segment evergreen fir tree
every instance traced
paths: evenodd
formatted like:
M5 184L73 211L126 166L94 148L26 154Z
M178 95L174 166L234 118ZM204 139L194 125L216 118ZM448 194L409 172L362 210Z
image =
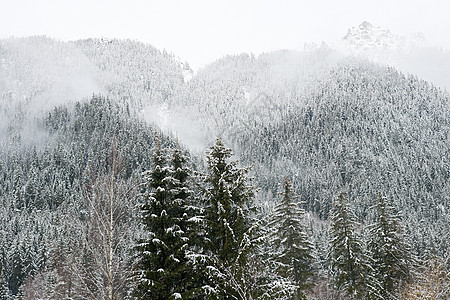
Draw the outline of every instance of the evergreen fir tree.
M185 233L184 239L186 243L182 249L179 249L179 255L185 265L182 274L182 279L179 285L183 287L182 299L202 299L203 292L202 288L203 282L203 275L199 272L201 268L196 265L196 261L190 258L203 251L203 246L199 245L200 225L202 218L200 208L194 203L193 192L190 187L189 179L193 171L188 167L189 159L178 146L173 150L172 159L172 177L170 182L169 180L170 191L175 203L180 209L178 216L180 227Z
M148 237L139 242L137 249L139 258L138 265L138 283L135 292L135 297L139 299L176 299L180 297L187 299L192 293L192 280L186 250L189 245L188 218L186 207L186 202L191 192L185 184L189 174L188 170L184 167L185 159L179 151L175 151L173 159L174 168L168 167L168 160L159 146L154 155L154 169L145 174L146 190L143 197L145 202L142 209L142 219Z
M254 196L254 188L249 184L246 176L249 170L248 168L238 168L237 161L228 161L233 156L231 149L225 147L219 138L207 155L208 174L204 178L203 194L205 202L205 227L207 243L206 249L211 258L211 264L209 268L213 273L216 296L222 299L233 299L245 297L246 291L245 283L247 259L252 247L250 232L251 222L249 215L249 209Z
M294 202L295 196L290 182L285 178L283 185L282 199L280 203L276 205L269 224L273 229L273 236L272 243L274 248L279 250L273 254L278 273L285 278L293 282L296 286L296 290L293 299L306 299L305 291L312 287L313 265L313 243L309 240L304 223L304 219L305 211L299 207L298 203Z
M371 239L369 245L374 261L374 267L376 271L377 277L381 285L381 294L386 299L396 299L397 295L402 287L402 285L406 283L411 279L414 262L410 249L406 242L406 236L405 236L399 215L394 213L394 208L386 197L382 196L379 192L376 204L374 206L376 221L369 226Z
M372 269L369 263L370 259L366 254L360 237L356 231L357 226L356 217L347 199L341 193L338 198L333 204L331 212L331 252L333 277L337 288L345 291L347 295L356 299L376 299L378 296L377 288L378 290L377 282L373 275Z

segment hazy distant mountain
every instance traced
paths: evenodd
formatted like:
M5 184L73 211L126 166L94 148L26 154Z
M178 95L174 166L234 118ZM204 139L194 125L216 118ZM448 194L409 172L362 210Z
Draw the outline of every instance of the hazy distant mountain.
M338 49L345 54L360 56L370 59L377 63L390 65L403 72L412 74L431 82L440 87L450 90L450 57L450 51L429 44L423 34L419 33L410 33L406 35L401 35L393 34L390 30L375 26L366 21L358 26L350 28L344 37L333 45L334 48Z
M413 47L422 47L426 45L425 37L421 34L411 34L407 36L398 36L391 33L390 30L375 26L368 22L365 21L358 26L350 28L347 33L343 38L343 41L350 47L360 50L368 50L372 49L387 50L395 50Z

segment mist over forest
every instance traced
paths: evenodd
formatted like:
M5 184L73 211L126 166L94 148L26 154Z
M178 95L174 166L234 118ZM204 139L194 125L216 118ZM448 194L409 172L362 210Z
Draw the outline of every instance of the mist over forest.
M195 72L175 55L135 40L91 39L65 42L42 36L0 39L0 299L429 299L445 299L449 296L450 126L450 52L428 45L422 35L398 36L367 22L350 29L338 43L306 44L304 50L282 50L259 54L226 55Z

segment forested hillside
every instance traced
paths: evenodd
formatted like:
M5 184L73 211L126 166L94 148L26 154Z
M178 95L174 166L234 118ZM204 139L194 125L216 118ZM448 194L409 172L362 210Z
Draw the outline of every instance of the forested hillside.
M436 295L444 295L448 285L450 186L450 105L448 92L414 75L406 75L393 68L376 64L358 56L347 56L325 45L300 52L285 50L258 55L230 55L208 65L193 75L187 63L180 63L173 55L136 41L90 39L67 43L43 37L0 40L0 294L1 299L230 299L410 299L434 289Z
M144 105L163 102L184 83L184 77L191 72L189 65L178 62L174 56L158 50L151 46L128 40L124 41L100 39L93 39L67 43L40 36L27 38L12 38L0 41L1 68L0 79L1 98L0 107L0 140L5 146L18 139L22 143L27 143L34 140L39 143L38 133L34 119L42 117L55 106L70 104L90 98L94 94L102 93L119 101L133 113L141 110Z
M10 294L17 294L20 287L27 289L26 294L36 289L48 297L71 297L70 293L87 292L85 280L94 280L104 266L100 263L101 245L97 236L102 230L98 222L106 222L106 205L112 205L103 198L113 192L115 243L114 266L122 277L126 273L129 251L140 232L137 215L137 198L142 172L151 167L150 159L157 137L162 145L169 145L170 141L159 134L158 130L143 123L106 98L97 95L86 103L57 107L50 111L40 124L49 136L46 145L39 148L32 146L3 152L0 164L1 176L1 212L2 228L1 235L2 287L10 290ZM85 279L77 278L81 273ZM124 286L120 293L126 293ZM39 274L36 278L29 276ZM109 181L111 175L114 181Z
M89 39L75 42L75 44L97 68L107 75L103 77L105 88L109 95L113 95L128 105L136 109L140 109L146 105L164 102L175 93L178 88L183 84L188 75L192 72L187 63L182 63L176 60L172 54L169 54L165 51L161 51L151 46L135 41L125 40Z
M254 165L254 173L259 185L266 191L276 192L277 185L286 176L290 177L307 209L327 220L332 201L340 191L346 191L354 204L359 218L364 219L371 202L381 190L395 199L397 208L403 212L414 241L421 252L436 247L433 251L446 252L448 248L447 238L448 234L450 143L450 106L447 92L411 75L407 76L392 68L379 66L356 58L345 58L325 47L305 53L282 51L261 56L256 58L245 55L224 58L206 68L185 86L173 101L176 110L176 101L180 101L189 114L196 116L197 121L210 135L219 134L232 141L244 163ZM429 225L418 229L415 225L424 222Z
M193 79L183 86L168 102L169 111L177 116L172 119L169 117L168 122L176 126L178 116L189 116L201 130L206 140L212 141L211 136L219 135L230 136L242 131L250 131L261 124L276 123L289 107L302 105L304 97L320 86L319 82L328 76L329 71L342 57L336 52L324 45L319 50L303 52L285 50L264 54L257 56L244 54L225 57L200 70Z
M301 107L292 109L276 124L264 126L251 132L240 135L235 139L243 160L256 166L256 176L261 184L269 189L275 189L274 183L287 175L291 177L307 209L326 219L337 191L345 191L352 202L360 219L364 219L373 199L381 191L394 199L397 208L403 212L407 226L417 250L422 254L427 251L437 251L445 254L448 250L448 234L448 219L450 180L449 174L450 156L450 115L448 94L412 76L406 77L393 70L358 63L340 67L331 71L332 80L326 84ZM427 226L416 226L426 222Z

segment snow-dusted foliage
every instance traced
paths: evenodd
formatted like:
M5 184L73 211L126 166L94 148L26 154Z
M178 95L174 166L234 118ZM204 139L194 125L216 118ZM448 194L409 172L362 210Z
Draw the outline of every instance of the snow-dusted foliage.
M412 75L407 76L390 67L382 67L358 57L343 57L325 46L308 52L279 51L258 56L243 55L226 57L204 68L173 97L169 99L168 110L194 119L198 134L205 133L209 140L218 132L222 134L223 139L230 142L243 162L253 166L255 181L265 192L275 192L277 183L285 176L291 177L300 201L305 202L305 208L324 220L328 219L332 202L341 190L350 187L348 194L358 218L364 219L370 213L368 209L379 191L392 195L395 206L404 213L406 231L412 235L413 248L421 255L432 248L441 255L448 253L450 236L448 231L450 183L448 169L450 162L450 103L448 93ZM425 226L416 227L419 222Z
M207 156L208 172L204 177L204 190L205 216L207 220L208 239L210 240L210 246L218 256L220 260L227 261L234 260L240 256L240 246L247 232L251 226L248 211L251 206L254 192L254 187L249 185L247 177L248 169L237 167L237 161L229 161L232 156L232 150L225 147L219 138L211 148ZM243 263L246 257L242 257Z
M406 76L389 67L381 67L357 57L345 58L325 47L307 52L280 51L256 57L244 55L227 57L204 68L169 101L168 111L189 116L200 134L205 132L208 140L218 132L232 144L244 163L254 165L255 180L264 189L275 191L277 183L286 175L293 178L294 185L307 210L313 211L323 219L328 218L331 204L337 193L347 185L351 185L349 195L358 217L365 217L371 201L380 190L394 196L395 205L405 213L405 226L415 237L415 247L423 253L424 244L441 252L448 248L447 236L450 185L448 180L450 116L449 96L446 92L412 75ZM417 231L408 227L419 222L430 223ZM432 227L435 234L428 232Z
M449 258L444 259L431 259L424 265L420 267L420 273L412 283L406 285L401 294L402 299L416 300L423 299L447 299L450 292L450 277Z
M382 243L405 239L411 243L411 257L418 256L422 263L445 260L449 253L450 172L450 100L447 92L423 80L429 78L444 87L447 76L439 75L440 83L433 78L437 74L448 74L448 52L422 47L399 55L401 70L416 71L407 68L410 58L420 62L434 76L407 76L392 67L379 66L365 59L368 55L345 56L325 45L301 51L277 51L256 56L243 54L225 57L203 68L188 81L189 66L176 60L172 55L136 41L93 39L67 43L43 37L0 40L0 294L3 298L48 299L130 298L136 282L130 280L135 262L130 254L135 241L146 239L158 249L170 247L186 249L166 257L172 264L193 267L192 280L181 290L173 290L168 298L188 298L187 286L211 299L224 296L240 299L285 299L296 289L291 280L281 277L269 256L277 250L269 242L267 216L278 202L274 195L283 177L291 178L293 190L299 197L290 204L305 209L307 231L315 249L317 277L312 277L316 286L304 294L312 299L347 297L333 288L331 275L337 276L353 263L327 255L330 249L348 245L354 254L360 251L359 240L371 242L360 258L369 261L382 286L385 297L427 290L427 284L436 284L429 291L446 290L439 283L443 273L418 269L438 279L427 281L426 275L418 275L416 283L399 284L413 268L386 264L379 258L388 252ZM203 150L218 135L233 147L243 163L252 166L251 170L239 168L229 149L219 143L212 147L205 162L192 156L198 172L206 175L194 184L183 182L183 167L177 168L175 156L170 159L166 183L149 192L171 195L171 205L184 206L187 212L176 218L185 225L167 226L160 233L174 240L148 235L157 232L139 225L139 196L143 170L154 170L153 158L157 135L163 148L175 148L175 142L165 134L168 129L193 150ZM393 210L402 212L402 233L396 232L394 218L388 230L380 225L380 210L370 208L379 191L388 196ZM375 48L398 41L389 33L364 23L361 29L349 33L348 40L366 35ZM332 203L343 190L353 211L340 219L333 217L338 213ZM162 219L171 216L171 207L148 215ZM382 274L394 270L392 283L383 281ZM348 228L347 238L340 239L340 228ZM113 168L114 156L120 163L120 172ZM356 225L373 222L368 231ZM163 266L155 269L159 276L168 270ZM248 175L255 178L250 186ZM180 199L190 199L185 206ZM100 92L105 96L90 96Z
M359 225L356 221L356 217L348 201L341 193L337 200L333 202L333 206L331 212L331 232L330 251L332 274L336 286L338 290L343 290L350 297L358 299L381 299L380 286L378 280L375 276L375 272L372 266L372 261L366 249L363 245L363 239L357 231Z
M103 86L109 95L119 99L125 104L134 109L139 110L148 105L164 103L167 99L173 95L176 91L184 82L184 70L190 70L189 66L178 62L173 55L137 41L109 39L88 39L75 42L74 43L86 56L94 66L103 72L102 80Z
M370 238L369 247L374 261L373 266L375 270L377 278L381 286L380 294L385 298L390 299L396 299L400 293L404 284L410 282L413 277L416 263L410 248L408 239L404 232L400 217L396 212L390 201L380 193L379 194L374 205L375 215L374 223L369 225Z
M190 116L189 120L193 123L191 127L198 128L198 133L205 145L212 143L215 136L219 135L226 139L234 136L238 133L251 132L263 124L275 124L285 113L285 108L302 104L301 95L315 89L316 81L321 79L337 61L337 53L332 52L328 49L320 49L312 53L292 51L278 51L271 53L263 54L258 57L251 55L244 54L225 57L200 70L193 79L183 86L173 97L169 98L168 107L172 113L182 116Z
M13 38L0 40L0 117L0 145L6 147L13 143L21 145L32 142L40 146L46 133L41 131L35 122L35 117L42 118L52 107L75 103L99 93L106 94L131 111L140 111L144 106L164 103L184 82L184 71L190 70L188 65L179 63L172 55L136 41L124 40L90 39L67 43L44 37L32 37L28 38ZM152 114L152 110L147 110L146 114Z
M231 150L223 145L222 141L218 138L207 154L207 173L203 175L201 191L204 204L205 228L205 249L210 258L208 270L210 275L210 285L216 289L218 299L246 299L256 292L250 288L255 287L249 283L257 274L250 274L250 269L253 265L249 263L249 259L254 249L252 229L252 220L249 213L252 206L254 194L254 187L250 185L247 176L248 168L238 168L238 161L229 161L233 154Z
M292 176L294 185L307 210L314 212L323 219L328 218L332 200L338 192L349 186L349 197L353 202L357 216L363 218L367 215L371 201L380 190L393 195L395 204L406 215L405 226L414 236L414 247L423 254L424 243L442 253L448 250L448 213L450 208L448 198L450 188L448 168L450 153L449 139L450 123L449 97L446 93L414 77L406 77L393 70L355 61L349 61L330 72L330 79L323 83L320 89L296 108L284 107L283 116L276 124L256 125L236 136L235 143L243 161L255 165L255 180L264 188L274 190L276 182L286 175ZM429 225L412 229L415 224L423 222ZM431 227L435 233L429 235Z
M295 200L295 196L292 189L291 183L285 178L283 184L283 188L281 201L275 206L273 214L270 216L269 229L272 235L270 240L271 248L274 252L270 254L275 264L274 265L276 272L295 286L293 299L304 299L307 291L313 286L314 262L313 254L314 250L313 244L310 240L307 232L305 216L305 212Z
M1 203L0 216L1 227L0 254L2 280L6 282L11 295L22 294L26 297L38 287L43 299L54 297L71 297L75 299L96 299L100 290L99 282L103 284L110 269L114 275L128 277L127 268L134 239L141 234L137 225L136 196L141 171L150 167L151 147L155 145L156 131L129 115L117 105L101 97L95 97L86 103L78 103L73 107L59 107L54 109L40 122L43 131L47 131L50 137L49 142L43 148L31 147L11 148L0 153L0 199ZM115 289L114 294L126 295L128 286L117 277L113 278ZM113 158L111 150L115 139L115 155L120 172L112 173ZM112 255L106 255L104 251L109 244L115 246ZM111 227L103 228L105 224L112 224L114 233L112 239L104 231L111 233ZM162 144L167 145L169 141L162 136ZM120 274L115 272L113 268L120 268ZM109 182L114 175L114 183ZM108 267L107 261L114 263Z
M196 248L193 244L195 232L198 226L192 214L192 192L186 184L191 171L186 167L187 159L179 149L174 150L172 160L168 158L165 150L158 146L154 152L153 159L154 164L153 169L145 172L144 179L145 190L142 196L143 200L141 211L145 234L143 238L139 240L136 249L136 261L135 274L137 285L132 294L138 299L189 299L197 297L202 290L194 271L195 267L191 258Z

